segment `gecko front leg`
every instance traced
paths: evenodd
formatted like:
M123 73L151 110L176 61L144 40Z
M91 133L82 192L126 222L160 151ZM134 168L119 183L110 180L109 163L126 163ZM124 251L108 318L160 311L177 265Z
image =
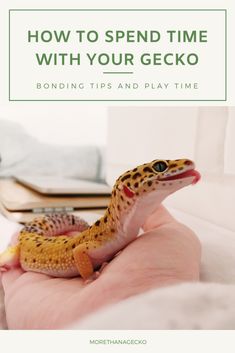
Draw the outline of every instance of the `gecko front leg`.
M101 245L97 242L93 240L91 240L77 246L73 251L74 260L77 268L81 277L86 280L94 279L98 277L94 269L91 258L90 259L89 252L90 250L94 250L100 246Z

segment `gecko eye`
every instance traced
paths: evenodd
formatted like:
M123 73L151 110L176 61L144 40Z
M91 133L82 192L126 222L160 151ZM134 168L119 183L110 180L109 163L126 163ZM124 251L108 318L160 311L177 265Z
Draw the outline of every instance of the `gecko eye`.
M167 163L163 161L159 161L157 162L152 166L155 171L158 172L164 172L168 167Z

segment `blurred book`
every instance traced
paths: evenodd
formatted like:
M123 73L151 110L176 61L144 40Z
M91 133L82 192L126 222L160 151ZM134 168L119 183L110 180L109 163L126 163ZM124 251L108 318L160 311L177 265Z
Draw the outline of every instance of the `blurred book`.
M0 202L0 213L4 216L11 221L24 224L31 221L36 217L39 217L45 215L45 213L36 213L25 211L22 212L18 211L11 211L7 210ZM67 211L67 213L71 213L87 220L91 218L93 214L96 220L97 219L103 215L105 211L105 208L100 208L96 209L81 209L73 211Z

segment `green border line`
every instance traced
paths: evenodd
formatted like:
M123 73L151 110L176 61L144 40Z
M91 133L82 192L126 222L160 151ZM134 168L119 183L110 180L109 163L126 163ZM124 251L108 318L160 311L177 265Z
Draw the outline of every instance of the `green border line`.
M8 71L9 83L8 96L9 94L8 100L18 102L27 102L25 101L38 102L36 101L45 102L49 101L52 102L79 102L77 101L84 102L178 102L218 102L227 101L227 9L9 9L8 19L9 23L8 27L9 37L9 48L8 53L9 57L8 60L9 64ZM10 16L13 11L23 12L31 11L35 12L40 11L71 11L90 12L94 11L103 12L113 12L117 11L122 12L122 11L137 12L151 12L149 11L168 12L170 11L175 12L194 12L198 11L205 12L224 12L225 18L225 86L224 99L175 99L160 99L156 100L150 99L143 100L139 99L132 99L128 100L118 99L99 99L95 100L61 99L11 99L11 94L10 90L11 86L10 83L11 79L10 64L10 39L11 31L10 27L11 23L11 18Z
M164 11L226 11L226 9L183 9L155 9L157 8L152 9L148 8L149 9L93 9L71 9L73 8L67 9L43 9L30 9L26 8L28 9L11 9L8 11L110 11L108 12L115 11L135 11L133 12L140 11Z

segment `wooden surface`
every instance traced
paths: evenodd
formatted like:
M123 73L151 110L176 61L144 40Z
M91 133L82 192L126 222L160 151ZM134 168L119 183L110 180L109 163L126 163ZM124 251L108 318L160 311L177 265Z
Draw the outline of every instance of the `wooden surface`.
M22 211L30 211L34 209L38 209L43 208L45 212L50 212L49 208L72 208L76 210L81 209L86 209L107 208L110 198L109 196L46 196L38 193L22 185L11 179L0 179L0 201L5 209L9 211L17 211L18 213Z

